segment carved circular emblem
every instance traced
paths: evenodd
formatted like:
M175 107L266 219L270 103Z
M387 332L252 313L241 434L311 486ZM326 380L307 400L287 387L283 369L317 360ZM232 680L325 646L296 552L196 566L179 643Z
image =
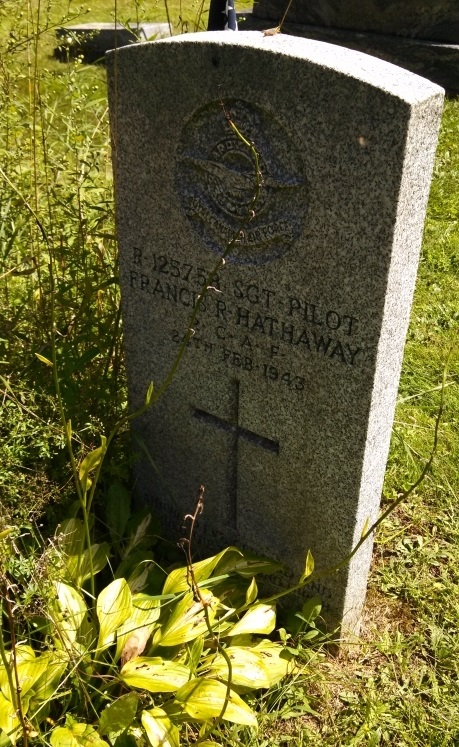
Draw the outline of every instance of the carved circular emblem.
M307 207L307 192L300 152L286 131L269 113L242 100L225 101L225 106L238 130L246 140L253 143L258 154L258 164L261 177L261 189L254 205L253 200L257 190L256 164L253 152L230 126L220 102L213 102L196 112L186 124L178 147L176 173L176 188L183 209L194 229L210 249L221 255L236 234L241 231L228 260L240 264L263 264L283 256L301 234ZM250 223L246 221L252 207L254 213Z

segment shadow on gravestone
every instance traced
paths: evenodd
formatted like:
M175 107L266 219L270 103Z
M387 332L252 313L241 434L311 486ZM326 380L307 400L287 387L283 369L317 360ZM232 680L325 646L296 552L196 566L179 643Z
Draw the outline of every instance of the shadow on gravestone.
M254 143L264 184L252 218L204 301L185 355L170 387L156 405L133 424L133 446L140 454L135 468L137 500L156 507L169 538L178 539L183 516L191 511L199 484L206 485L206 503L197 542L205 553L232 543L283 562L287 572L273 581L273 588L292 585L300 577L309 548L319 572L338 564L357 543L367 522L373 523L378 513L444 93L426 80L369 56L331 45L280 35L266 37L256 32L210 32L128 47L108 54L109 99L117 196L117 218L127 374L131 409L142 405L150 381L159 389L176 357L194 306L212 268L247 214L253 196L254 164L250 153L229 125L220 99L245 138ZM306 593L321 593L329 620L357 633L365 594L372 549L370 540L358 551L349 566ZM150 458L135 444L142 442Z
M403 0L322 0L312 3L301 0L292 0L282 31L289 34L333 43L374 55L380 58L406 68L443 86L452 94L459 94L459 5L457 0ZM252 14L241 14L239 25L241 29L265 29L279 23L289 4L287 0L261 0L254 3Z

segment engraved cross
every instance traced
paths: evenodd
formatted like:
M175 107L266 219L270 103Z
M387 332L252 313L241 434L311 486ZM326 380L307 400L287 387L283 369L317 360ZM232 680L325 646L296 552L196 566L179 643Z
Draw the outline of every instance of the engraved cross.
M233 528L237 528L237 499L238 477L238 454L239 440L242 439L274 453L279 455L279 442L260 435L239 425L239 393L240 385L238 380L232 380L233 389L232 396L231 416L228 420L194 407L193 416L197 419L213 427L227 432L231 437L231 468L229 490L229 513L228 520Z

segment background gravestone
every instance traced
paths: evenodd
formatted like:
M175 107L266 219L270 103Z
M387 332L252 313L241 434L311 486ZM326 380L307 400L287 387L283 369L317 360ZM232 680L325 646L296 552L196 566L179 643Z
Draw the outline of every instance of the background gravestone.
M320 570L339 562L358 541L366 521L377 518L443 98L439 87L377 59L329 45L280 35L216 32L129 47L108 55L111 116L127 369L131 407L141 405L151 379L159 388L175 359L196 299L208 275L250 208L255 183L253 154L232 130L221 103L244 135L258 148L263 184L254 215L216 281L219 291L208 292L183 361L169 389L155 408L134 423L133 435L140 457L136 467L136 495L159 510L167 534L177 540L183 515L193 509L199 484L206 485L206 509L200 521L200 545L208 551L235 543L284 562L289 570L279 582L288 583L300 576L309 547ZM371 556L371 543L366 543L346 570L311 589L322 593L330 616L357 630Z
M97 23L92 22L56 28L56 45L53 56L65 62L70 57L82 56L86 63L103 62L107 51L140 41L142 42L153 38L157 39L171 36L171 27L166 23L142 23L125 26L119 23Z
M377 33L451 43L459 43L459 6L456 0L316 0L312 3L304 0L296 0L292 4L287 17L289 22ZM282 0L260 0L254 4L254 17L279 20L288 5Z
M368 53L402 66L443 86L453 93L459 93L459 3L455 0L334 0L293 0L282 32L333 43ZM253 6L253 12L241 14L240 28L255 29L265 29L278 25L287 8L289 0L257 0Z

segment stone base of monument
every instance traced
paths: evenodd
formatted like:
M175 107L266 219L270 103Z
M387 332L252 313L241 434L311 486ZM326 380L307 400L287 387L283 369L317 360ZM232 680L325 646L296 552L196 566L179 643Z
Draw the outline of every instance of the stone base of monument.
M169 24L165 23L142 23L138 25L132 24L128 27L113 23L88 23L57 28L56 33L57 45L53 53L57 59L64 61L77 56L82 56L85 62L92 63L99 61L104 61L104 56L107 51L134 43L163 38L171 36Z
M404 68L444 87L448 94L459 95L459 45L395 36L300 24L286 23L282 29L283 33L339 45L369 54ZM274 21L256 17L250 13L240 13L238 19L239 30L266 30L276 25Z

